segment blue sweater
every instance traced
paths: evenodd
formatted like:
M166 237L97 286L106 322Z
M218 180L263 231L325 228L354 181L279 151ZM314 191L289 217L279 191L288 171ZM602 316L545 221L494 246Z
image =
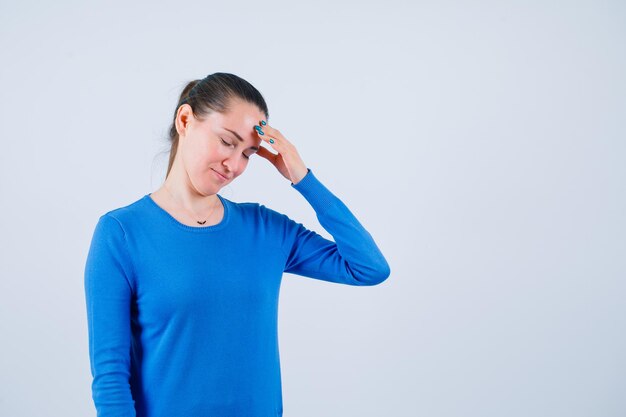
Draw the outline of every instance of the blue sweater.
M84 280L87 314L93 401L99 417L274 417L283 415L281 378L277 326L279 289L284 272L346 285L367 286L379 284L390 275L390 267L372 237L341 200L329 191L309 170L304 178L292 186L311 204L320 223L335 238L333 243L283 214L254 202L235 203L217 194L224 206L224 216L220 223L205 227L192 227L179 222L147 195L129 205L106 212L96 224L86 261Z

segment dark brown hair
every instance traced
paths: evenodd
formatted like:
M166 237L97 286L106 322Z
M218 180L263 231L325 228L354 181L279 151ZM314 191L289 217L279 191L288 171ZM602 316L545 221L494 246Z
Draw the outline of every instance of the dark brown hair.
M180 96L174 112L173 120L169 130L170 153L166 179L171 169L177 152L179 137L175 123L176 116L180 105L189 104L195 117L202 121L207 116L214 112L228 113L233 99L239 99L255 105L264 113L266 122L269 118L267 105L261 93L247 81L240 77L230 73L216 72L200 80L193 80L185 86Z

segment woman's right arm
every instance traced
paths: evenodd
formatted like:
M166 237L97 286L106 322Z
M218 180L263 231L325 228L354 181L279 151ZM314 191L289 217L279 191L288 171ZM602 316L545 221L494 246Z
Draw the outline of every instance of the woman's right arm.
M136 413L130 387L131 329L130 313L133 290L131 284L132 268L128 254L124 231L117 219L108 214L103 214L95 227L85 266L84 285L86 301L89 339L89 354L92 378L92 397L99 417L136 417Z

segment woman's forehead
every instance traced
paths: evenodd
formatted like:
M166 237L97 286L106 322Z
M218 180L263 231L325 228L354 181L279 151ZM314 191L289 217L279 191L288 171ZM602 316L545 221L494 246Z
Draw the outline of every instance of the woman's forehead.
M233 130L247 134L251 132L254 133L253 129L255 125L259 125L260 121L264 119L263 115L253 106L246 106L242 107L238 106L232 108L228 113L219 113L217 112L212 114L213 122L219 127L224 128L226 127Z
M250 142L254 144L258 144L262 141L258 136L253 126L258 125L261 120L259 117L261 116L253 111L235 111L237 110L226 113L220 113L216 112L211 114L205 124L211 126L210 129L214 131L227 131L237 137L239 137L245 142Z
M223 123L237 124L241 127L248 126L252 127L260 122L264 117L257 107L251 103L243 102L239 100L236 100L232 102L228 112L221 114Z

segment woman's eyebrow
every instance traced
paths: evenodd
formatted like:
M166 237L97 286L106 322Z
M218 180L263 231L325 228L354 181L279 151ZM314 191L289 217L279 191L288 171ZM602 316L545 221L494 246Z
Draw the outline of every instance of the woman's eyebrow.
M243 138L235 131L232 130L227 128L223 128L226 130L232 133L239 141L244 142ZM258 147L252 146L248 148L251 149L255 149L253 150L258 151L259 149Z

